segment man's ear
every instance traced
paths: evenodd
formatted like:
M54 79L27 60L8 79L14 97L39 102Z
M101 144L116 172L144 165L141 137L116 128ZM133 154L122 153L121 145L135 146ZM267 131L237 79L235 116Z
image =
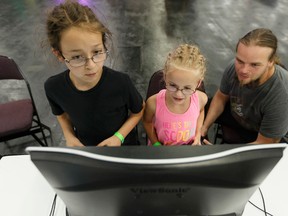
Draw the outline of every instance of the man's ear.
M270 68L274 66L275 62L274 58L272 61L271 59L268 63L268 67L270 67Z
M59 50L57 50L53 48L52 49L52 53L57 57L60 62L63 62L64 60L63 56L62 55Z

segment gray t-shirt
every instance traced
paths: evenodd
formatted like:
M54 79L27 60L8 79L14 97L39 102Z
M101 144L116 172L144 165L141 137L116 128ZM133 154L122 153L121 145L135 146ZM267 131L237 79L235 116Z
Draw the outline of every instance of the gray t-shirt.
M236 75L234 61L226 68L221 81L220 91L230 97L231 112L233 116L244 128L259 132L264 136L271 138L278 138L286 136L288 129L288 71L277 65L275 67L275 72L272 77L263 84L255 87L244 85L240 86Z

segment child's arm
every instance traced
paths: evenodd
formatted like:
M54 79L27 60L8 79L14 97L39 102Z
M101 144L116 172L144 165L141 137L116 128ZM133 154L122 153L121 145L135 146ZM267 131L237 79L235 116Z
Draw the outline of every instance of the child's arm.
M155 114L156 110L156 95L154 95L147 99L147 100L145 109L143 119L143 124L146 131L146 133L148 137L152 144L157 142L160 140L158 140L156 132L154 126L153 122L153 118Z
M66 145L69 146L84 146L75 135L75 133L71 122L69 117L67 113L63 113L62 115L58 115L57 118L58 121L62 129L64 136L66 140Z
M192 145L201 145L201 127L204 121L204 109L200 110L200 113L197 120L197 124L196 129L194 141Z
M117 132L119 133L125 138L138 123L141 119L143 115L145 104L143 101L143 106L142 110L138 113L131 113L128 118L122 126ZM98 144L97 146L121 146L121 139L114 135L112 136Z
M203 124L205 116L204 109L205 106L208 100L208 99L207 95L203 92L199 91L197 91L199 100L200 113L198 118L197 120L197 124L196 128L195 137L194 141L192 145L201 145L201 128Z

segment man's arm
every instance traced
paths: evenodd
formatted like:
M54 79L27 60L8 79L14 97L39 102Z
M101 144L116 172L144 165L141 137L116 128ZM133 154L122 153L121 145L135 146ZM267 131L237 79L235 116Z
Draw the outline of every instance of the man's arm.
M249 143L252 144L264 144L279 143L281 139L282 138L270 138L266 137L259 133L258 134L257 139L253 142Z
M206 136L210 127L221 114L224 110L226 104L229 99L229 96L225 94L224 94L219 90L218 89L214 96L209 107L209 109L203 124L201 131L201 135L204 137Z

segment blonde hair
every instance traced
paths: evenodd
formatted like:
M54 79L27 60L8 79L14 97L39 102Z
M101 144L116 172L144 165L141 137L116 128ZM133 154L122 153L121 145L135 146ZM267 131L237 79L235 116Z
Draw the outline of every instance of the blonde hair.
M205 58L200 51L199 47L195 45L187 44L180 44L176 49L169 53L165 64L164 70L164 74L166 74L169 70L171 66L187 69L199 70L201 79L203 79L206 71L206 60Z

